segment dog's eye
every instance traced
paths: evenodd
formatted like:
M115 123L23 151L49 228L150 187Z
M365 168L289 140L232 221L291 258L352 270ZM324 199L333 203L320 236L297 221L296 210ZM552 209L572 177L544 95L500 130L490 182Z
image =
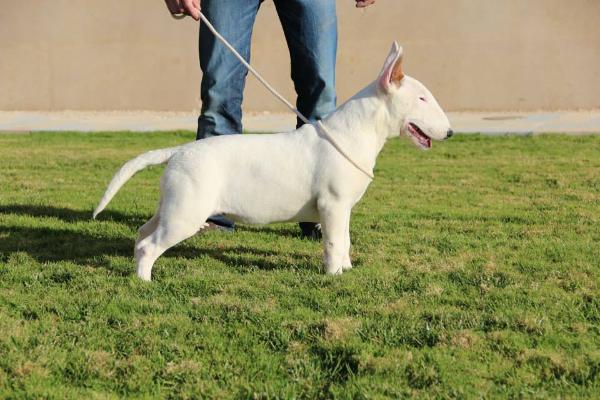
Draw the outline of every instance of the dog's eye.
M425 97L419 97L420 100L424 102L428 102L427 101Z

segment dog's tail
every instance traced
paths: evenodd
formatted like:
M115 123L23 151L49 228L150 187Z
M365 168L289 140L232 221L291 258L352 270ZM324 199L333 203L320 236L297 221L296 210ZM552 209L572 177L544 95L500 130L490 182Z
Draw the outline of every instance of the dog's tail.
M180 147L171 147L173 148L168 148L156 150L144 153L133 159L125 163L121 168L114 176L108 186L100 202L93 213L94 220L96 217L108 204L121 187L137 172L151 165L161 164L166 162L178 151Z

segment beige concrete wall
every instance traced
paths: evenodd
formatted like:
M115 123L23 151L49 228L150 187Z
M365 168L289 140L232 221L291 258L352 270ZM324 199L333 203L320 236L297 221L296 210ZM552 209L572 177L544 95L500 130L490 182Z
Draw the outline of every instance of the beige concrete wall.
M381 0L365 11L355 10L352 0L338 0L340 36L338 71L338 91L340 100L345 99L375 77L392 41L396 38L405 48L406 72L425 82L447 110L480 110L587 109L600 108L600 0ZM176 22L168 16L162 0L52 0L23 0L16 2L3 1L0 11L0 110L172 110L187 111L199 108L198 92L200 76L197 58L197 24L190 19ZM267 0L260 11L254 35L253 64L291 100L294 96L289 77L288 55L272 1ZM252 77L247 85L245 110L283 110Z

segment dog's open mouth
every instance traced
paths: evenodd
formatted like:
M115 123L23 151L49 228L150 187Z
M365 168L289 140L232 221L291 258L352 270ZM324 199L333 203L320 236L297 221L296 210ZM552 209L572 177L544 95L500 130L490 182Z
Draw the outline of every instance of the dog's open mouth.
M432 147L432 142L430 138L419 128L419 126L412 122L408 124L408 129L414 142L424 149L428 149Z

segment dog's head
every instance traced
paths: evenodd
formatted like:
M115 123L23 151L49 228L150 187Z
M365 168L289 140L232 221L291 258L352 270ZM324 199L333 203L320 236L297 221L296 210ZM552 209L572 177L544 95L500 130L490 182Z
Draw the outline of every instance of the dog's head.
M416 145L423 149L431 149L432 139L441 140L449 138L453 133L451 129L449 120L432 94L421 82L404 74L402 63L403 50L395 41L378 79L378 95L382 97L387 105L392 124L392 132L390 136L397 136L404 134L410 137Z

